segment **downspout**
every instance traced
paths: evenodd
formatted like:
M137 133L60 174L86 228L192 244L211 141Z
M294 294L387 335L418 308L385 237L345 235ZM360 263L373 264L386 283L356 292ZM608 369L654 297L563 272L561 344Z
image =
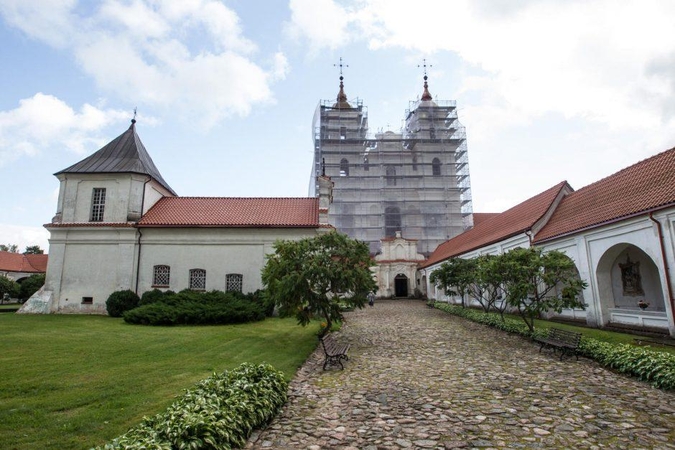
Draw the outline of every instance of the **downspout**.
M137 266L136 276L135 291L136 295L138 295L139 285L140 266L141 258L141 252L142 242L141 244L142 233L141 229L136 226L138 233L138 238L137 243L138 247ZM151 181L151 176L143 183L143 192L141 206L141 218L144 213L144 206L146 187L147 183Z
M669 297L671 308L671 312L675 315L675 300L673 297L669 268L668 261L666 258L666 253L665 249L664 240L661 223L653 217L653 212L649 212L649 218L656 224L658 233L662 259L664 266L667 289Z

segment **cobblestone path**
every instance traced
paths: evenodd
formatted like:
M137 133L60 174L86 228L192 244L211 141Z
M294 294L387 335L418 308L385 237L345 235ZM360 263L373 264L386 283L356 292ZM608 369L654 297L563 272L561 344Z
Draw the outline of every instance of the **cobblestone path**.
M549 353L538 354L538 346L527 340L452 316L439 310L427 308L422 301L378 301L374 307L349 313L339 337L351 343L350 359L343 370L322 370L322 353L319 348L308 360L291 383L288 404L267 429L252 436L246 449L413 449L504 448L675 449L675 394L654 389L647 384L607 370L584 358L559 360Z

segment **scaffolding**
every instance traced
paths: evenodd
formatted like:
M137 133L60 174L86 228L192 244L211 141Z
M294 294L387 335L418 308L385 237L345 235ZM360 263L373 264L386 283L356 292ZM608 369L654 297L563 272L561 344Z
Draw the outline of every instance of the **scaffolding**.
M368 113L361 100L357 99L349 102L320 101L314 115L313 127L314 157L312 174L310 178L310 195L314 196L318 191L315 178L324 173L334 181L333 202L329 211L329 222L339 230L354 238L367 242L373 255L380 251L380 239L392 237L400 230L405 238L418 240L418 251L427 256L441 243L459 234L472 225L472 208L466 132L458 119L455 101L414 101L406 111L403 129L369 134L368 125Z

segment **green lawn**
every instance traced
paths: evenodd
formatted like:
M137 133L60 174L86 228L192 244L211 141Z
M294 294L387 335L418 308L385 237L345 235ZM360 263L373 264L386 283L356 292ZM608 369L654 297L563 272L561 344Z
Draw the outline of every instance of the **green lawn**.
M213 373L232 368L243 362L268 362L285 373L290 379L317 344L316 326L301 327L292 319L271 319L248 325L177 327L149 327L129 325L118 319L96 316L39 315L0 314L0 449L80 449L102 444L138 423L143 416L160 412L184 389Z

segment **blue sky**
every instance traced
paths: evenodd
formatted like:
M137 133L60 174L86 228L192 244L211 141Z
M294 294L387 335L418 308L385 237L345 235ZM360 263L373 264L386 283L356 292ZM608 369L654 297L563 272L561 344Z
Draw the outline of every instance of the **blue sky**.
M0 0L0 242L47 247L48 232L42 227L55 213L58 184L52 174L86 157L125 130L137 106L138 133L167 182L182 196L306 196L312 156L311 121L317 102L337 95L339 73L334 64L344 57L345 90L350 99L360 98L368 108L371 131L400 128L406 107L422 93L422 59L429 61L429 89L436 100L457 100L460 120L467 128L474 212L499 212L565 179L576 189L675 145L675 4L671 1L520 1L282 0L89 1L63 0Z

